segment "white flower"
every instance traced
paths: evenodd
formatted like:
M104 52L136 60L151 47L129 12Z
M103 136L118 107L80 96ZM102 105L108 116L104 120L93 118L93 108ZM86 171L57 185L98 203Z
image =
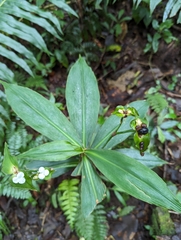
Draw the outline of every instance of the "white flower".
M19 172L16 174L17 175L13 177L12 180L14 183L24 184L26 180L24 176L24 173L23 172Z
M47 176L49 175L49 170L45 169L44 167L40 167L38 171L38 177L39 179L43 179Z

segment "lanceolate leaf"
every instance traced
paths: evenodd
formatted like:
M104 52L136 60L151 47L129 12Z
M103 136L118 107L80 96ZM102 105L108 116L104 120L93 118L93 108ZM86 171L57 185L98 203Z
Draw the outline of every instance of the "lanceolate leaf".
M150 10L151 14L152 14L156 7L161 1L162 0L150 0Z
M57 107L52 103L39 94L34 91L24 87L19 86L15 84L8 84L1 81L1 82L5 88L7 99L12 108L15 112L25 123L33 128L37 131L46 136L50 139L55 140L64 140L68 141L74 145L80 146L80 141L72 125Z
M19 21L18 21L13 17L7 14L0 12L0 25L1 31L3 31L7 33L12 35L12 34L17 36L29 42L34 45L38 48L45 52L49 53L49 52L43 39L39 33L38 34L37 30ZM6 22L3 20L6 19Z
M74 146L69 143L65 141L52 141L54 142L47 143L31 149L19 155L18 154L18 159L35 160L54 161L65 160L73 156L77 155L81 153L80 149L77 149L77 146Z
M29 73L29 74L33 76L33 74L31 70L25 61L21 58L17 56L14 52L10 51L9 50L5 48L0 45L0 55L1 55L9 59L17 64L23 68L24 68L25 71Z
M50 21L54 24L61 34L62 32L59 20L52 14L51 13L50 11L44 11L40 9L40 8L35 5L31 4L26 1L21 1L13 0L14 4L20 8L21 8L32 13L37 14L37 15Z
M169 15L171 10L172 10L174 5L177 1L178 0L169 0L166 5L166 7L164 11L163 18L163 22L167 19Z
M12 49L13 49L17 52L19 52L19 53L24 55L27 58L31 60L34 64L38 64L38 63L31 52L26 48L23 45L7 36L4 35L0 33L0 43L4 44Z
M120 118L114 115L113 115L106 119L106 120L100 128L97 134L91 147L97 149L95 148L100 148L104 146L112 136L117 129L118 129L120 122Z
M14 74L13 73L5 64L1 63L0 64L0 79L5 80L7 80L12 83L13 82Z
M68 4L66 4L64 0L63 1L57 0L49 0L49 2L51 2L60 8L61 8L65 11L77 17L78 17L77 13L71 8L70 8Z
M68 77L66 89L66 96L67 106L71 122L74 126L83 142L83 146L86 147L88 146L90 141L91 141L91 137L95 130L97 122L100 102L100 98L97 83L95 76L90 67L88 67L84 59L80 57L78 61L74 65L71 69Z
M3 12L6 13L13 15L17 17L20 17L29 20L31 22L35 23L40 26L44 28L45 29L57 38L61 39L60 38L60 37L56 31L49 22L45 19L41 17L37 17L37 16L32 14L28 11L25 11L18 7L14 4L10 4L8 9L7 7ZM31 5L30 3L29 5Z
M171 209L177 212L181 212L181 205L168 188L162 179L158 175L148 168L142 164L131 158L121 153L111 150L88 150L86 153L87 155L92 161L95 165L109 180L129 194L148 203L167 208L167 209Z
M81 190L81 207L83 216L86 217L91 214L91 213L94 209L98 203L102 201L105 193L106 188L95 170L88 159L85 157L84 156L83 163L82 175Z
M150 168L154 168L158 166L163 166L161 165L167 164L167 162L163 160L158 157L151 154L152 153L146 152L145 151L144 156L141 156L139 151L135 149L131 149L126 148L122 149L119 149L118 151L132 158L133 158L146 166Z

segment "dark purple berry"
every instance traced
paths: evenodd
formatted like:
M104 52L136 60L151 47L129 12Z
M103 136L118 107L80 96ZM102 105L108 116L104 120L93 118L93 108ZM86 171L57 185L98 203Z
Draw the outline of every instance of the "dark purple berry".
M142 128L138 130L138 134L141 135L146 135L148 132L148 128L146 127L142 127Z

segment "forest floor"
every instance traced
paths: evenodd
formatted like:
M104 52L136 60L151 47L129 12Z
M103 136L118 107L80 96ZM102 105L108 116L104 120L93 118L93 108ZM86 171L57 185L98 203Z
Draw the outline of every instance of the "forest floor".
M176 101L173 105L178 117L181 116L181 82L179 77L175 88L171 91L167 88L171 80L171 76L181 73L181 56L180 45L175 43L166 44L160 40L160 45L157 53L150 56L150 54L143 54L143 49L147 42L146 31L142 24L137 25L131 21L127 26L127 32L121 41L122 49L117 58L111 61L115 61L116 67L115 71L111 70L103 75L102 70L105 59L112 59L106 52L104 56L100 56L100 62L92 65L92 67L97 77L101 94L101 102L104 107L109 106L108 115L118 105L125 105L130 102L140 99L144 99L145 92L151 87L156 87L156 80L159 80L162 87L161 91L168 98L172 98ZM60 208L55 209L50 202L51 191L51 187L56 188L63 177L59 177L41 185L41 190L37 193L33 192L33 195L37 202L37 206L31 206L23 207L23 201L1 197L0 202L0 207L4 210L9 221L11 233L3 238L5 240L15 239L26 240L77 240L76 234L72 233ZM149 235L149 231L145 227L145 225L151 225L151 215L155 206L150 205L134 198L130 197L127 204L135 207L131 213L123 217L115 218L117 211L121 206L120 202L114 196L107 205L107 217L109 225L108 240L145 240L154 239ZM159 176L167 180L172 182L178 186L181 184L181 172L179 171L181 164L181 139L173 143L166 141L163 145L159 145L158 151L161 158L166 160L169 164L158 169ZM65 87L67 75L66 70L62 70L57 65L47 79L48 83L48 88L53 90L57 87ZM177 240L181 239L181 216L171 213L171 217L174 223L176 233L171 236L161 236L157 239L173 240ZM173 35L181 39L181 28L176 27L173 31ZM134 76L138 76L136 80Z

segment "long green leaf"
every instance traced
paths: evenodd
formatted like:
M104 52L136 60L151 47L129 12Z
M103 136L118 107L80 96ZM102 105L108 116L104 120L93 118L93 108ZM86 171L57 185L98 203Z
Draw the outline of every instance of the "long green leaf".
M177 0L177 1L174 5L172 9L170 14L170 18L175 16L181 8L181 1L179 0Z
M83 216L85 217L89 216L94 209L98 203L102 201L105 193L106 188L102 181L93 167L90 162L86 157L84 157L83 162L82 176L81 189L81 208Z
M14 76L13 72L4 64L2 63L0 63L0 79L4 80L8 80L11 84L13 82Z
M135 149L131 149L126 148L122 149L119 149L118 151L132 158L133 158L146 166L150 168L153 168L164 165L165 164L167 164L167 162L163 160L158 157L151 154L152 153L145 152L144 156L141 156L139 151Z
M13 15L17 17L29 20L29 21L34 23L44 28L45 29L57 38L60 39L61 39L57 32L47 20L41 17L39 17L27 11L25 11L15 5L15 4L11 4L7 7L9 8L4 8L4 11L2 12ZM29 5L31 5L30 3Z
M131 158L121 153L111 150L88 150L86 153L87 155L92 161L95 165L109 180L129 194L148 203L167 208L167 209L171 209L177 212L181 212L181 205L172 193L168 188L162 179L154 172L142 164Z
M21 1L13 0L13 1L16 6L17 5L20 9L21 8L32 13L37 14L37 15L50 21L54 24L59 31L61 33L62 33L61 26L60 27L60 22L53 14L52 15L50 11L44 11L40 9L40 8L35 5L31 4L26 1ZM9 0L11 1L12 1L12 0Z
M31 70L27 64L23 59L19 57L13 52L5 48L0 45L0 55L1 55L9 59L20 66L27 72L32 76L33 76L33 74Z
M13 84L8 84L1 81L1 82L5 88L7 99L12 108L15 112L25 123L33 128L37 131L46 136L50 139L55 140L65 140L70 142L78 146L80 145L80 141L71 123L67 119L61 111L59 111L57 107L52 103L39 94L34 91L27 88L23 87Z
M163 22L167 19L173 7L177 1L178 0L169 0L166 5L163 16Z
M69 73L66 88L66 98L67 106L70 118L70 120L74 126L83 142L83 147L88 147L89 143L94 132L96 127L98 116L100 102L99 89L98 91L97 81L94 74L91 69L86 63L84 59L80 57L78 61L74 64Z
M58 7L63 9L65 11L77 17L78 17L77 13L71 8L70 8L68 4L64 2L66 1L62 0L63 1L56 0L49 0L49 2L51 2Z
M152 14L156 7L161 1L162 0L150 0L150 10L151 14Z
M117 129L119 126L120 122L120 118L114 115L113 115L106 119L106 120L100 128L97 134L91 147L95 149L98 148L102 148L107 142L113 134Z
M34 161L26 161L25 163L25 167L28 169L38 169L38 168L43 166L44 167L52 168L54 171L52 175L53 179L55 177L57 177L69 171L74 168L75 168L78 163L78 160L75 160L75 158L70 158L64 161L38 161L40 160Z
M29 59L36 65L38 64L38 63L34 57L34 56L28 49L18 42L9 37L4 35L0 33L0 43L1 43L13 49L17 52L24 55L25 57Z
M43 39L36 29L33 28L28 26L25 24L16 20L16 19L9 15L4 13L0 12L0 29L5 32L12 35L12 34L18 36L18 37L27 41L31 43L37 47L38 48L47 53L49 53L49 52ZM6 19L6 22L3 20Z
M73 156L77 155L81 153L80 149L77 149L77 146L74 146L69 143L65 141L52 141L54 142L47 143L31 149L19 155L18 154L18 159L35 160L54 161L66 160L67 159Z

